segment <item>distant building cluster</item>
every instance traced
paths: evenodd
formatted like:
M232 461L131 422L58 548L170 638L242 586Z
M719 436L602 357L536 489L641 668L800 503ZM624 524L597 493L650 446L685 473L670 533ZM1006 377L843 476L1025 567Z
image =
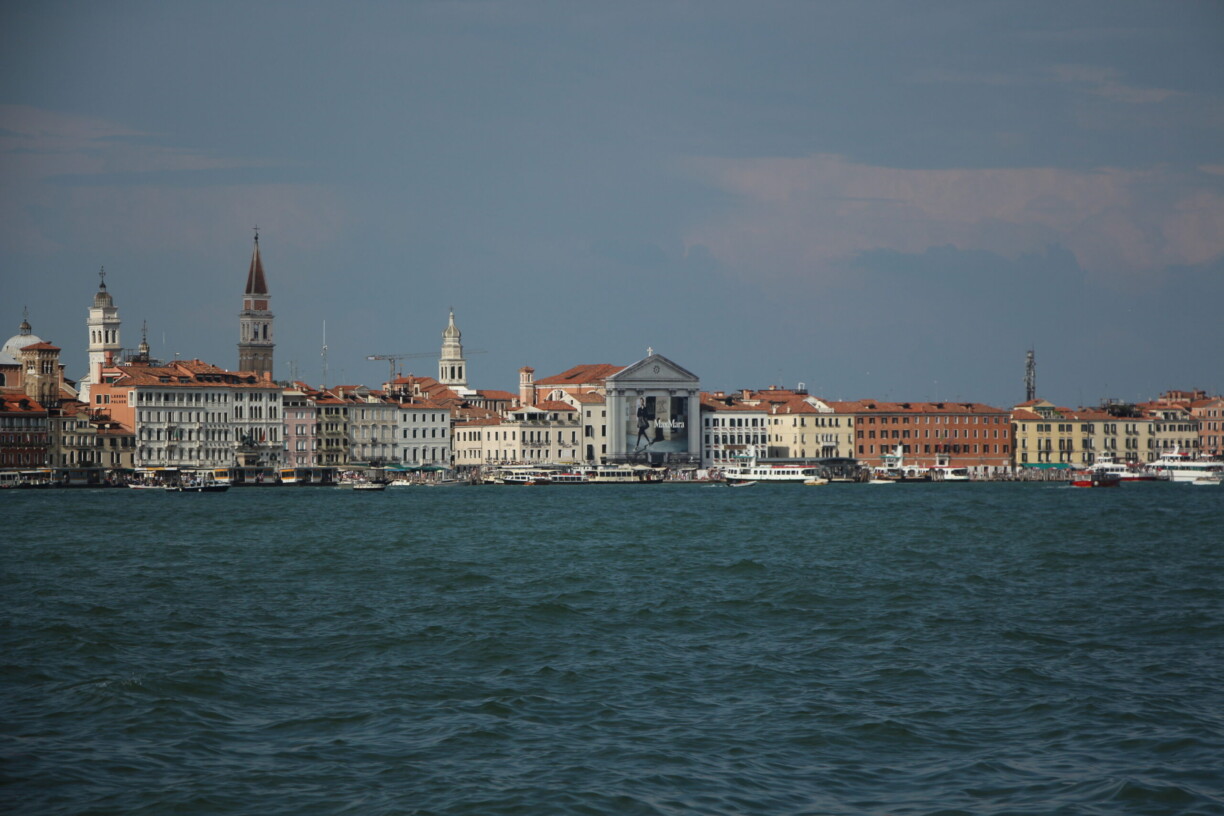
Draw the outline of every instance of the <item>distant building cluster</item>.
M196 359L165 362L152 359L145 336L134 351L122 348L120 314L102 274L86 319L88 371L76 381L65 377L58 347L35 336L27 317L0 350L0 469L92 470L101 473L142 468L198 469L240 467L268 469L394 467L410 470L464 471L511 464L641 464L691 470L723 467L747 460L784 463L836 462L874 468L899 457L919 467L965 468L982 477L1030 469L1085 467L1106 459L1136 463L1151 462L1173 451L1208 457L1224 456L1224 397L1197 391L1170 391L1150 402L1070 409L1034 397L1008 409L971 402L830 401L799 388L703 392L697 376L652 349L631 365L583 364L538 380L532 367L519 369L518 393L470 388L461 334L452 309L442 336L437 377L396 376L393 361L388 381L376 388L359 385L318 386L274 379L274 314L256 236L239 315L236 371Z

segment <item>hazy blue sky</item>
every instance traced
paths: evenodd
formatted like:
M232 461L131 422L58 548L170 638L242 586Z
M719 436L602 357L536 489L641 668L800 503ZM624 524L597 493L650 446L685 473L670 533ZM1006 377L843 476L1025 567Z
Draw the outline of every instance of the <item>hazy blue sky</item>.
M1150 397L1169 387L1224 390L1224 6L1221 2L464 2L65 2L3 3L0 15L0 340L16 332L25 306L36 334L61 346L72 377L85 373L86 316L102 265L123 320L123 345L135 347L145 320L154 353L236 366L240 301L256 223L276 314L276 375L320 383L323 321L331 354L328 384L380 384L388 369L367 354L436 352L452 305L469 351L473 386L514 390L523 364L546 376L580 363L633 363L651 347L698 374L707 389L799 384L827 398L970 399L1006 406L1023 399L1024 351L1036 347L1040 394L1064 405ZM405 370L435 375L435 358L408 360Z

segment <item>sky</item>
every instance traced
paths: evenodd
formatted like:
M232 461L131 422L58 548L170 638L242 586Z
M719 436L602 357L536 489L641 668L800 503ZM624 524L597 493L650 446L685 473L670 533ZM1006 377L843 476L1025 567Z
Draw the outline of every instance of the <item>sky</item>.
M256 226L275 313L276 377L323 385L383 383L391 366L368 355L404 355L403 372L433 376L449 309L462 332L472 387L517 391L518 368L532 365L539 379L585 363L633 364L651 348L699 376L704 390L800 386L825 399L970 400L1008 408L1024 399L1025 352L1035 350L1039 396L1070 406L1151 399L1169 388L1224 390L1224 2L768 2L97 2L45 2L0 5L0 340L16 333L26 309L35 334L62 347L70 378L86 373L86 319L101 267L123 321L122 345L136 347L144 324L153 354L237 366L238 315Z

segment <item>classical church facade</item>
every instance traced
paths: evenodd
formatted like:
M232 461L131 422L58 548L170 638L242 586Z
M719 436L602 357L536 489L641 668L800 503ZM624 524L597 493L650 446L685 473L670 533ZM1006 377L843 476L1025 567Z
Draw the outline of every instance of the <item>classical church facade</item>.
M696 375L650 349L647 357L608 377L604 382L608 419L608 461L657 465L696 465L700 463L700 381Z

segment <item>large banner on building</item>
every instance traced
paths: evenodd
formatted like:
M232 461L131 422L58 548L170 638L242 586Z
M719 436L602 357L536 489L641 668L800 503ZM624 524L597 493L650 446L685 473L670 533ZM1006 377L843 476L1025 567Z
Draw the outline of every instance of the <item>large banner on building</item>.
M628 402L626 406L626 437L628 451L635 453L646 452L668 453L677 452L689 453L688 435L687 397L671 396L665 391L659 394L639 396L635 402Z

